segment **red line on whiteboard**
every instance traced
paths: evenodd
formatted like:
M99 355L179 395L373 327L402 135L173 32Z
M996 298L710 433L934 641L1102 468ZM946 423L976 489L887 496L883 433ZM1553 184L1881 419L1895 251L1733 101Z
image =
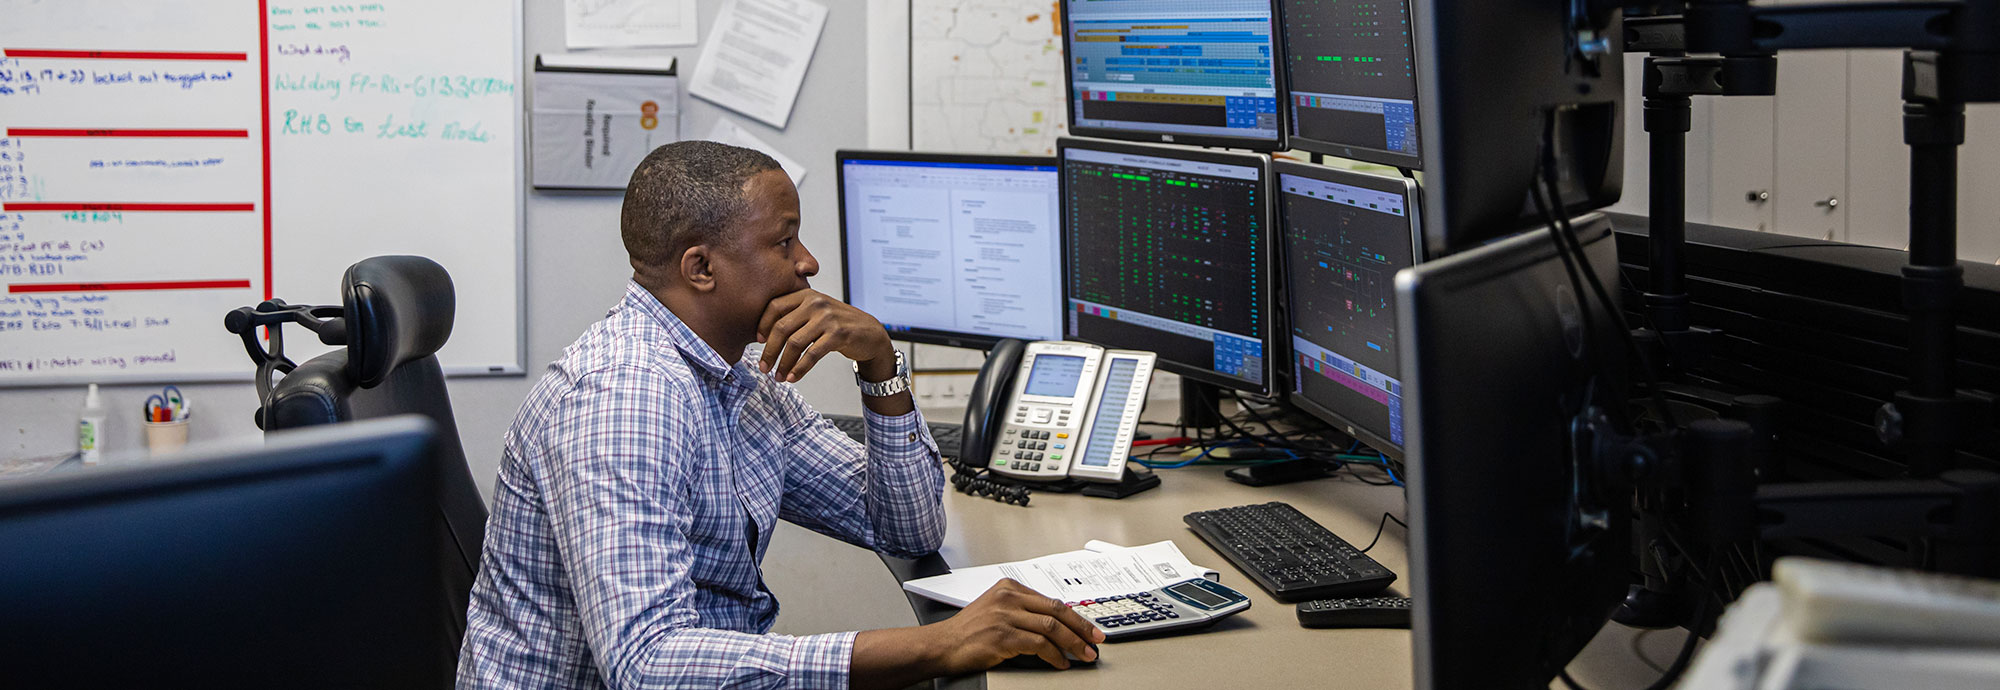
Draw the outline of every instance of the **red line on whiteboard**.
M206 280L202 281L164 281L96 283L44 284L10 284L7 289L11 293L88 292L181 290L204 289L241 289L250 287L250 280Z
M269 31L267 0L258 0L258 19L260 47L260 82L267 87L261 90L261 122L263 130L262 146L263 166L263 215L262 219L263 263L262 283L266 300L273 299L272 270L272 216L271 209L272 189L271 185L272 173L270 108Z
M13 212L56 211L152 211L175 212L233 212L254 211L256 207L254 203L174 203L118 202L75 203L65 202L18 202L0 204L0 210Z
M135 137L158 138L247 138L249 131L241 129L63 129L41 128L8 128L7 137Z
M6 49L3 54L10 58L56 58L91 59L169 60L247 61L247 54L239 52L141 51L54 50L24 49Z

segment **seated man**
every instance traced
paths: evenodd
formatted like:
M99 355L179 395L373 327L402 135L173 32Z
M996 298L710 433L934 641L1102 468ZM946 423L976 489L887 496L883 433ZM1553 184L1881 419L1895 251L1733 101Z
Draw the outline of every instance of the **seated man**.
M901 687L930 677L980 671L1013 656L1032 654L1065 668L1064 652L1090 661L1103 634L1062 604L1011 582L999 584L950 620L922 627L797 637L769 634L779 606L762 582L759 566L777 517L884 554L913 556L934 552L943 539L942 476L937 449L910 397L906 370L879 321L807 286L819 264L800 242L798 193L776 162L759 152L707 142L679 142L659 148L638 165L627 191L620 225L634 274L622 301L572 345L529 394L508 432L460 661L459 686L480 688ZM869 429L864 448L825 422L790 385L834 351L854 360ZM767 343L755 365L741 359L752 341Z

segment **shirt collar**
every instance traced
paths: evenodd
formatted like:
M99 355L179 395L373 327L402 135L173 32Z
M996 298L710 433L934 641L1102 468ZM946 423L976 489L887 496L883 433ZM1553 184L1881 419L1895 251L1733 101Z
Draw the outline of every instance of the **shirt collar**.
M628 281L624 303L656 322L667 334L670 342L682 352L686 361L713 379L728 381L734 370L734 366L722 360L718 353L650 292L635 281Z

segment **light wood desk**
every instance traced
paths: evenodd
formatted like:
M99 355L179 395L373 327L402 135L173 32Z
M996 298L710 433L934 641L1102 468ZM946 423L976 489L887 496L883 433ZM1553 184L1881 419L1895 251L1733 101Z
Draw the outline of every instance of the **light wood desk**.
M1260 488L1227 481L1223 467L1201 466L1160 471L1162 486L1121 500L1036 492L1027 509L946 490L944 503L950 526L941 554L953 565L977 565L1019 560L1080 548L1091 538L1128 546L1171 540L1195 563L1221 571L1221 582L1250 596L1252 608L1202 631L1146 640L1104 643L1098 665L1062 671L998 668L987 673L986 685L997 690L1019 687L1054 688L1347 687L1391 690L1412 687L1410 634L1406 630L1301 628L1293 604L1278 602L1186 527L1181 516L1194 511L1273 501L1287 502L1358 547L1366 546L1384 512L1406 519L1401 488L1366 485L1344 472L1334 478ZM1404 595L1408 571L1404 529L1391 522L1369 555L1400 576L1385 595Z

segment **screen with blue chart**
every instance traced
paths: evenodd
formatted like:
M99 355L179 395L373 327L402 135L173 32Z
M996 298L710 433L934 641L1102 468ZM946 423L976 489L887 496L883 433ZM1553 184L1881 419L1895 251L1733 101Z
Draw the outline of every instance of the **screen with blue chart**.
M1293 397L1337 416L1399 449L1403 441L1400 373L1398 364L1394 284L1395 272L1412 265L1415 254L1410 200L1403 194L1281 173L1278 182L1286 262L1293 369Z
M1273 39L1274 23L1271 0L1069 0L1064 3L1068 29L1066 41L1071 94L1071 128L1075 133L1188 143L1218 140L1247 140L1241 146L1270 149L1282 140Z
M1290 133L1294 147L1359 160L1413 168L1420 167L1420 141L1417 119L1417 77L1408 0L1283 0L1283 32L1289 93Z

